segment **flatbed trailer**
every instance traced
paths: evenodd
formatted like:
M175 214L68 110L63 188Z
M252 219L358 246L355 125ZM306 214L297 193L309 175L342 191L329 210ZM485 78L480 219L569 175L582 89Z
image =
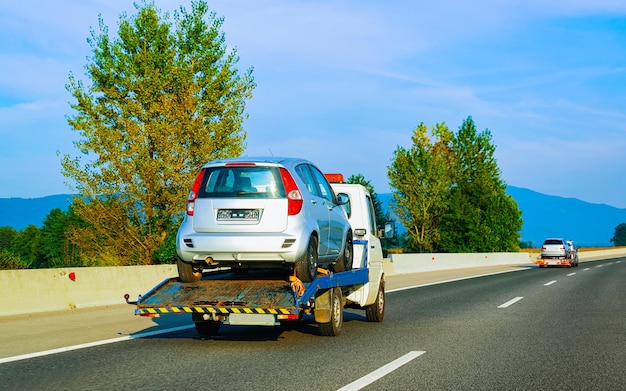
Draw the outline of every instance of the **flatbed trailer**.
M578 267L579 264L577 251L573 250L568 252L566 256L551 256L553 257L545 256L539 256L535 262L539 267L544 267L555 266L559 267L563 266L568 267Z
M199 334L209 336L217 334L221 324L271 326L279 325L283 321L300 321L305 314L314 314L321 335L339 335L343 321L343 308L347 306L365 309L368 321L381 321L384 313L384 280L381 275L370 279L367 257L368 242L364 240L354 240L355 251L359 246L361 258L358 268L342 272L333 272L318 268L318 276L311 283L303 283L294 277L269 269L249 269L244 272L229 270L204 273L202 278L199 282L183 283L177 278L168 278L137 300L135 315L154 317L166 314L190 314ZM368 303L368 290L377 289L376 301Z
M558 266L562 266L571 267L575 265L572 259L568 257L563 257L559 258L553 257L547 257L541 258L540 256L535 262L539 267Z

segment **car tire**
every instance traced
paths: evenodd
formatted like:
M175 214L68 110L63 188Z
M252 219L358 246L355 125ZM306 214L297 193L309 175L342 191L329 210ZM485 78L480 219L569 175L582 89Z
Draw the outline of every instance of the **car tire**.
M352 231L349 231L347 235L343 253L341 257L337 261L334 266L335 272L339 272L348 271L352 269L353 259L353 238Z
M336 336L340 334L341 329L343 321L343 311L341 289L337 287L332 288L331 299L330 318L330 322L326 323L319 323L319 329L321 336Z
M366 315L368 322L382 322L384 317L385 309L385 284L384 279L381 279L378 292L376 297L376 301L371 305L365 307Z
M318 259L318 253L317 242L316 238L312 236L309 241L306 252L301 259L297 261L294 267L296 277L300 279L303 282L310 282L314 280L317 275Z
M189 263L185 262L179 258L177 261L177 267L180 281L184 283L198 282L202 277L202 273L203 269L201 265Z

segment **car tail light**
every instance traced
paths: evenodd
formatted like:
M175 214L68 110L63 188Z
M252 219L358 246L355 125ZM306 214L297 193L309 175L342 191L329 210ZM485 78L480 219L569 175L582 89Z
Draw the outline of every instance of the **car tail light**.
M186 207L186 211L187 215L192 216L194 215L195 201L197 198L201 183L204 175L205 170L203 167L197 175L189 194Z
M302 210L303 200L302 195L293 178L286 168L280 168L280 173L283 184L287 195L288 203L288 214L289 216L298 214Z

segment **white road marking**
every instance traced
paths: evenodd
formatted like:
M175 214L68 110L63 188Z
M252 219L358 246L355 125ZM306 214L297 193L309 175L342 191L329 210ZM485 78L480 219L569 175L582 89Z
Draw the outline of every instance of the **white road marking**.
M522 297L517 297L515 298L510 300L497 307L498 308L506 308L524 298Z
M567 274L568 278L570 276L573 276L577 273L575 272Z
M411 351L403 356L385 365L365 376L339 389L338 391L355 391L360 390L365 387L411 361L425 353L425 351Z
M15 356L12 357L0 358L0 364L49 355L97 346L119 342L162 334L184 330L195 327L194 325L187 325L183 326L167 329L131 335L121 337L98 341L76 345L38 352Z
M583 271L587 271L591 269L590 268L587 268L583 269Z
M548 286L553 284L557 282L557 280L553 280L545 284L544 285L544 286Z

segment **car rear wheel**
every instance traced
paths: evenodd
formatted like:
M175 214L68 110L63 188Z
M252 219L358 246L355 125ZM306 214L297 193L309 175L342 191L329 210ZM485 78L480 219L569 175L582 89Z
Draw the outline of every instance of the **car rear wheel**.
M183 261L179 258L177 261L177 267L180 281L184 283L195 282L199 281L201 279L203 270L202 265L189 263Z
M312 236L309 241L305 255L295 264L295 271L296 277L300 279L303 282L311 282L317 275L318 257L317 242L316 238Z
M350 230L347 235L343 253L339 260L335 263L334 270L338 272L348 271L352 269L353 259L353 236Z

